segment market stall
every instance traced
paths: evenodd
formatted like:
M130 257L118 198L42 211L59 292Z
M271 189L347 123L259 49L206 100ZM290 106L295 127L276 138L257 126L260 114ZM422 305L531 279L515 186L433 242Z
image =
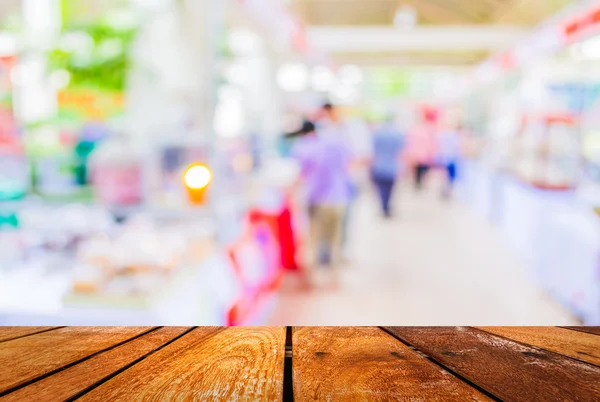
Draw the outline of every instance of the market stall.
M274 299L284 269L297 269L294 208L287 196L296 173L280 166L278 177L268 176L269 144L277 125L269 105L257 103L270 71L267 44L230 56L232 42L222 29L210 36L197 24L190 24L194 13L207 11L193 2L158 2L154 4L64 0L43 3L49 8L45 27L53 32L34 44L32 51L11 76L24 77L13 90L5 83L16 58L2 55L0 70L0 160L12 173L0 181L0 324L57 325L148 325L215 325L262 324ZM263 80L236 80L235 69L248 67ZM209 179L198 187L199 177L187 177L193 166L203 166ZM14 125L7 110L13 92L19 101ZM214 61L218 68L202 80L200 71ZM217 112L217 118L204 112L207 101ZM226 16L212 16L221 24ZM198 93L210 94L199 100Z
M486 198L484 211L495 211L493 220L503 232L507 241L527 263L531 278L587 324L594 325L600 322L599 244L596 209L599 202L597 158L597 113L599 94L597 67L598 59L598 7L583 6L570 10L542 28L528 39L480 66L472 80L479 85L474 94L488 94L489 104L482 108L471 108L471 116L491 122L489 127L480 126L481 133L498 158L491 157L490 153L483 153L471 166L466 185L471 200ZM494 160L495 174L474 173L490 163ZM493 117L500 113L504 115L504 124ZM486 196L481 194L484 187Z

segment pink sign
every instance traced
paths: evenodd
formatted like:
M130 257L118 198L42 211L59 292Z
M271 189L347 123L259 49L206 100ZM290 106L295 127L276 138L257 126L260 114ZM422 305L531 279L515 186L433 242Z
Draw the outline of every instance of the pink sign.
M136 165L129 166L99 166L94 173L94 181L97 199L101 202L108 205L134 205L139 204L142 200L142 178L141 167Z
M555 23L544 27L512 48L493 56L476 67L473 76L473 81L478 84L488 83L500 77L507 71L527 65L532 62L549 55L573 43L584 39L592 35L600 33L600 7L596 6L575 12Z
M304 26L300 20L286 9L281 3L273 0L237 0L241 3L251 12L254 14L257 19L269 29L273 30L275 34L279 37L285 38L294 50L307 54L310 50Z
M593 34L600 32L600 7L597 6L575 17L566 22L563 28L564 37L567 43L571 43L582 39Z

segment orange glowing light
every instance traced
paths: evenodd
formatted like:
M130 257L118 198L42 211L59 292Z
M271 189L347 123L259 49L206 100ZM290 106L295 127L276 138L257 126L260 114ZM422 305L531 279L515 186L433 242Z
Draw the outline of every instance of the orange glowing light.
M187 168L183 176L183 181L186 187L191 190L200 190L205 189L209 185L212 180L213 175L210 169L206 165L200 164L193 164Z

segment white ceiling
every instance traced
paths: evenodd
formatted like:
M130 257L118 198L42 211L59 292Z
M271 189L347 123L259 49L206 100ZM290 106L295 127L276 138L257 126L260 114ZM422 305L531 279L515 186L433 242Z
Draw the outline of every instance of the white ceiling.
M518 41L526 31L520 28L496 26L491 27L477 26L431 26L405 31L396 29L392 27L348 27L335 26L323 27L312 27L309 31L309 39L324 51L333 53L344 52L377 53L410 51L415 52L434 52L455 51L462 52L498 50L508 43Z
M0 24L4 21L6 17L17 14L21 11L20 10L21 0L0 0Z
M407 63L444 64L459 64L470 65L480 62L492 53L516 43L528 30L574 1L570 0L291 0L292 8L303 20L308 27L308 33L312 43L332 56L336 61L352 62L353 57L357 63L372 63L377 60L403 64ZM411 30L397 30L393 25L395 12L401 5L410 5L417 11L419 25Z
M555 13L565 6L574 2L571 0L292 0L293 6L309 25L391 25L395 11L402 5L412 6L417 12L421 25L476 24L481 24L485 25L494 24L530 26Z

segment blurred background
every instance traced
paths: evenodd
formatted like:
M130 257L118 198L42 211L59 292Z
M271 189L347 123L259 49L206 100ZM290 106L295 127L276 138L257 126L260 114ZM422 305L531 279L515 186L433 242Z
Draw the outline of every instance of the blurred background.
M600 1L552 0L0 0L0 325L539 325L600 324ZM331 187L345 179L351 188L332 203ZM345 151L350 166L332 174ZM326 175L331 185L314 194ZM299 129L310 119L317 131Z

